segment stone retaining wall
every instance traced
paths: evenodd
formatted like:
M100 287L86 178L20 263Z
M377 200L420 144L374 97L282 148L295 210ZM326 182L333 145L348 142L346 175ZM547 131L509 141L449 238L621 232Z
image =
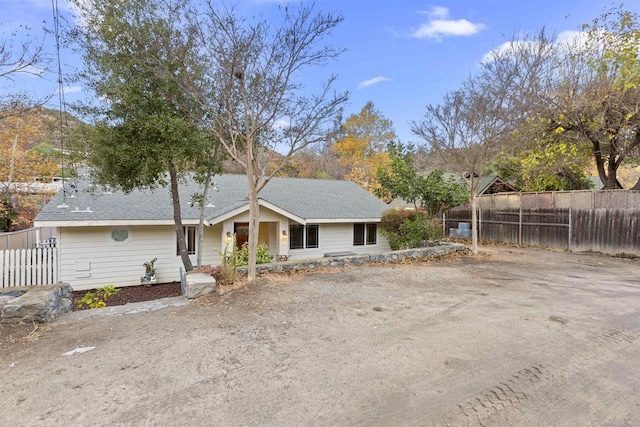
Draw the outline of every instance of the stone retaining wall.
M0 323L23 322L49 322L60 314L72 311L72 287L68 284L22 287L4 288L0 289ZM19 296L1 295L9 291L25 292Z
M468 246L458 243L430 242L427 247L388 252L380 254L364 255L325 258L313 260L296 261L259 265L257 267L257 274L268 272L309 271L319 267L340 267L354 265L364 265L374 263L395 263L402 262L406 260L416 260L433 258L451 253L465 251ZM236 272L241 276L247 275L247 267L239 267Z

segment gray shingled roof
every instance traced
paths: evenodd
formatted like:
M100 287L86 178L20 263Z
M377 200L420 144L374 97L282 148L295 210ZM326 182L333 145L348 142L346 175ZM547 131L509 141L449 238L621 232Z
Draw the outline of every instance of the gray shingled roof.
M259 194L260 198L296 216L306 219L326 220L379 218L387 205L353 182L347 181L292 178L273 178ZM169 188L160 188L153 190L136 190L128 194L117 191L106 193L100 188L89 191L89 181L85 179L77 182L78 190L73 199L67 196L64 200L62 190L50 201L36 217L36 221L52 221L56 222L126 220L173 220L173 213ZM209 200L216 206L207 208L207 220L215 220L215 218L247 205L248 183L245 175L220 175L213 178L219 191L211 191ZM202 192L202 186L187 178L180 186L180 193L183 221L193 221L199 219L199 209L196 205L190 208L189 201L192 195ZM58 208L65 201L69 208Z

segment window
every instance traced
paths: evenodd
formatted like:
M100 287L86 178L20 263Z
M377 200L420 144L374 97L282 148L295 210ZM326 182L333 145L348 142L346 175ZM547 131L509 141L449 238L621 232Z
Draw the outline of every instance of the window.
M289 229L290 241L290 249L304 249L304 226L300 225L292 224Z
M319 248L319 225L307 225L291 224L289 229L290 249Z
M377 242L377 224L367 224L366 227L366 244L369 245L375 245Z
M318 239L319 241L318 236L319 226L317 225L307 225L306 228L306 248L319 248Z
M353 246L373 245L377 245L377 224L354 223Z
M196 254L196 226L187 226L183 228L185 236L186 245L188 254L192 255ZM179 248L177 242L177 236L176 238L176 255L180 255Z
M128 229L124 228L116 228L111 231L111 239L116 242L121 242L126 241L129 237L129 233Z

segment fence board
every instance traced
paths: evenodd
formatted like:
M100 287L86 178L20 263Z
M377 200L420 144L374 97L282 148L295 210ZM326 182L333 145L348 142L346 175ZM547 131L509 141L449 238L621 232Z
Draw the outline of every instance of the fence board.
M58 282L57 248L53 247L45 248L13 250L0 250L0 287L25 286L30 286L54 284Z
M503 199L508 202L501 205L499 194L491 196L494 209L480 209L478 220L479 239L531 246L544 246L580 252L597 252L609 255L632 256L640 257L640 208L627 208L636 205L640 199L640 192L620 191L606 191L604 195L596 197L596 192L580 192L578 197L565 192L557 199L563 207L570 198L577 201L580 208L571 207L555 208L511 208L511 199ZM471 213L468 207L452 209L445 216L445 229L457 227L460 222L470 222ZM545 193L543 198L535 197L525 198L527 205L548 204L547 194L552 193ZM623 208L613 208L608 206L596 208L583 206L591 204L595 205L607 203L616 206L627 206Z

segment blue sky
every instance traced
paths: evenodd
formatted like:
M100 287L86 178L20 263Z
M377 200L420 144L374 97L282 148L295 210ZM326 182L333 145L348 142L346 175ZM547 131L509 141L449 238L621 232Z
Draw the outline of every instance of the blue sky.
M372 101L383 115L392 120L399 137L403 142L416 141L410 132L410 121L421 117L427 104L439 102L446 91L455 89L471 73L476 71L483 56L518 33L537 31L544 27L551 32L577 31L581 24L590 22L615 3L603 0L462 0L454 1L380 0L316 0L317 10L341 13L346 20L333 32L330 42L335 47L345 48L346 52L336 61L302 76L311 88L331 74L338 74L336 89L350 91L350 100L345 110L345 117L360 110L368 101ZM0 20L3 38L22 25L32 26L34 35L44 25L52 29L51 0L0 0ZM53 93L57 87L56 76L45 73L42 77L20 76L12 82L0 81L0 91L25 90L35 94ZM238 0L238 4L251 16L273 16L282 0ZM69 51L63 52L62 65L64 74L70 74L80 63ZM80 86L67 85L65 97L69 103L87 96ZM625 9L640 13L640 0L625 2ZM62 13L68 12L65 0L57 0ZM53 55L53 36L47 36L47 46ZM50 106L57 106L56 97Z

